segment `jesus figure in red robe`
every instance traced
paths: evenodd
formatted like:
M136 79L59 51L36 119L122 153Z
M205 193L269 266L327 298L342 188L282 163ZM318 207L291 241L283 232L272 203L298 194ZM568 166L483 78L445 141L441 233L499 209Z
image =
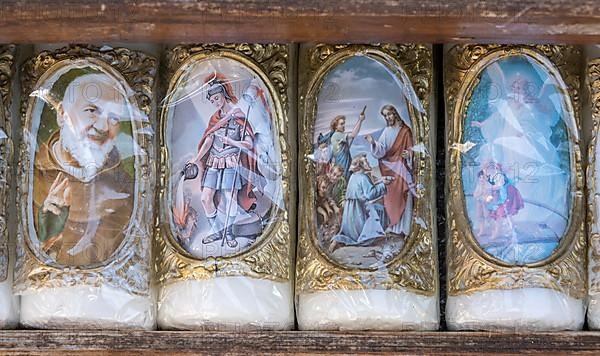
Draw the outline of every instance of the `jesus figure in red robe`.
M412 218L413 197L412 193L414 184L412 177L412 155L413 139L410 127L404 123L395 107L391 105L384 105L380 112L387 124L380 137L376 140L370 135L365 136L371 147L371 153L379 162L379 166L382 176L391 176L395 178L391 184L387 186L387 191L383 197L385 210L388 220L386 232L403 236L408 236Z

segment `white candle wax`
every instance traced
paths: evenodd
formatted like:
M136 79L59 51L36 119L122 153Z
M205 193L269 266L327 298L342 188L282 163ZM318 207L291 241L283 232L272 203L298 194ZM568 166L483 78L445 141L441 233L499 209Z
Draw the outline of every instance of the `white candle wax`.
M299 328L303 330L437 330L439 326L439 312L437 296L424 296L402 290L333 290L300 295L298 301L298 320Z
M19 311L18 297L13 294L12 289L12 282L10 278L0 284L0 328L13 328L17 326L19 318L18 309Z
M121 329L125 328L144 329L152 329L155 325L155 308L152 297L137 296L107 285L102 285L101 287L77 286L58 288L46 288L23 294L21 298L21 322L25 327L42 328L58 328L71 327L79 329Z
M221 277L205 280L191 280L172 283L162 288L159 295L158 312L158 327L164 329L177 329L196 330L209 329L242 331L256 329L288 330L293 328L294 324L293 296L291 283L283 283L245 277Z
M579 330L583 327L585 316L585 304L583 300L573 298L563 293L549 289L539 288L525 288L510 290L490 290L459 296L449 296L447 300L446 317L447 327L452 330L517 330L540 331Z
M595 295L589 297L588 304L587 319L589 328L595 330L600 329L600 296Z

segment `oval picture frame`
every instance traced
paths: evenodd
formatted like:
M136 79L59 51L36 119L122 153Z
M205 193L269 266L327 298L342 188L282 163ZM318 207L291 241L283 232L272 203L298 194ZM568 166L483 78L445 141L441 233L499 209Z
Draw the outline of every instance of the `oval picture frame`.
M577 132L573 133L572 128L577 126L572 102L568 95L567 86L558 71L549 60L535 51L528 48L521 48L519 52L494 51L484 56L471 68L471 72L466 78L458 93L454 114L454 118L464 118L459 127L454 126L454 132L462 136L470 99L476 86L479 82L478 78L488 66L508 58L521 57L534 61L545 69L550 77L554 79L561 87L564 111L569 117L570 124L566 124L569 142L570 187L576 187L577 179L576 155L579 154L579 148L576 144L579 140ZM572 215L575 210L574 202L575 197L571 196L571 201L568 221L566 230L560 240L558 248L548 257L535 262L520 264L511 264L489 253L484 251L471 229L467 235L469 243L479 255L494 264L507 267L515 266L538 267L550 263L563 254L565 250L569 246L574 235L574 229L578 229L573 223ZM457 220L459 224L464 223L463 217L467 217L466 199L461 199L461 210L456 211L457 215L462 217ZM464 186L462 178L456 187L457 191L464 191ZM458 163L462 169L464 160L460 157ZM451 174L455 174L453 169ZM459 205L453 201L454 204Z

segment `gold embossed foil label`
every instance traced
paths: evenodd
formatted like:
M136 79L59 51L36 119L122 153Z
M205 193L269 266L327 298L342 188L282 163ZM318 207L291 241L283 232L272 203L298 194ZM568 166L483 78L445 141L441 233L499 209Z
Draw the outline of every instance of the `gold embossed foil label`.
M307 179L301 180L301 230L297 266L297 294L339 289L405 289L422 295L435 295L437 288L437 273L433 192L433 127L429 111L432 74L430 48L419 45L390 45L374 46L346 45L316 45L301 52L302 73L300 114L301 120L301 160L300 174Z
M0 282L5 281L8 276L9 253L8 246L9 233L8 228L8 206L7 201L9 194L9 187L15 181L11 178L13 147L10 119L11 91L15 50L15 45L2 45L0 48L0 94L1 98L0 109Z
M68 47L54 52L43 52L25 64L23 75L23 134L19 172L19 210L21 214L16 285L19 291L39 287L60 287L78 284L98 285L105 283L138 294L148 294L150 267L150 230L153 177L152 160L152 130L147 116L150 110L151 92L156 66L155 60L140 53L121 48Z
M285 45L199 45L175 47L168 52L168 84L161 110L161 182L159 198L160 213L156 238L159 246L158 267L160 283L169 283L189 279L200 280L223 276L245 276L282 282L289 280L291 260L290 211L294 211L291 205L290 188L291 158L287 114L289 57L289 47Z
M460 295L488 289L511 289L540 287L566 291L574 297L581 298L585 291L585 237L583 229L583 183L579 142L579 78L576 70L581 58L579 50L568 46L534 46L458 45L449 50L446 65L447 134L448 210L448 286L450 295Z

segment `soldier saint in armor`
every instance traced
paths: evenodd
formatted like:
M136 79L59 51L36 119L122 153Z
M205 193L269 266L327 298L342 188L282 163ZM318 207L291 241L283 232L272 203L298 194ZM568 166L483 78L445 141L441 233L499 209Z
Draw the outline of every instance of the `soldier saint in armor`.
M206 130L198 146L198 155L190 162L198 164L201 183L201 203L211 227L211 234L207 235L202 241L204 245L223 238L230 248L235 248L238 244L233 232L233 228L239 208L247 212L255 208L256 197L252 191L254 187L250 178L259 174L256 167L255 137L251 126L244 114L236 105L238 101L228 80L221 74L217 73L209 76L205 82L207 89L206 97L217 109L210 119Z

